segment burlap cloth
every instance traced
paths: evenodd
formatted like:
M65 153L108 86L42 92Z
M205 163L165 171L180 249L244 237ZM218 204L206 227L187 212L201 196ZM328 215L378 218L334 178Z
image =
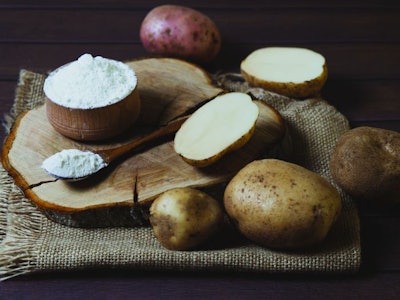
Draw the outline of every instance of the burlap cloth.
M294 251L289 252L268 250L241 239L237 242L209 249L192 251L168 251L159 244L148 227L130 228L101 228L87 229L67 227L49 220L24 196L1 166L0 173L0 279L4 280L18 275L34 272L77 270L86 268L122 268L140 271L149 270L256 272L275 273L331 272L340 273L355 272L359 269L361 258L358 211L350 198L341 191L343 210L324 243L310 250ZM322 175L332 182L328 166L329 157L337 138L350 127L346 118L324 100L316 99L297 101L259 89L251 89L243 81L226 74L217 75L218 83L228 89L249 92L278 109L287 122L295 150L291 160ZM21 69L14 107L10 114L5 117L7 130L18 114L42 104L44 100L42 87L45 75Z

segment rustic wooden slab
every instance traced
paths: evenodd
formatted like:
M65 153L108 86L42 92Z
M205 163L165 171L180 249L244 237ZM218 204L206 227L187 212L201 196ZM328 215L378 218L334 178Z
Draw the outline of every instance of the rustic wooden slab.
M49 176L41 167L42 160L63 149L72 148L96 150L114 147L136 137L144 132L136 130L123 136L118 139L101 143L84 143L75 141L65 137L56 132L47 121L45 106L26 112L19 117L5 144L2 160L3 164L24 192L49 218L68 226L117 226L136 225L142 221L140 214L144 211L140 207L146 207L157 195L171 188L188 186L195 187L206 187L225 182L247 163L259 157L274 145L280 142L285 134L284 122L278 112L263 102L255 101L261 110L253 137L244 147L228 155L217 163L207 168L199 169L185 163L173 148L173 137L122 159L94 177L81 182L65 182ZM194 67L192 71L202 75L197 78L193 76L178 77L180 64L173 61L166 63L152 60L150 64L143 60L132 63L139 76L139 90L143 105L143 117L152 124L165 122L181 114L222 91L213 86L203 71ZM165 74L160 76L157 71L161 68ZM158 116L151 120L145 116ZM190 94L201 95L196 98ZM143 125L140 129L148 129Z
M178 59L166 58L149 58L147 59L139 59L131 62L127 62L136 72L138 79L138 88L141 99L142 111L138 121L141 123L155 125L164 125L169 121L183 114L197 106L204 101L210 99L223 92L221 88L215 86L211 83L211 79L206 71L196 65Z

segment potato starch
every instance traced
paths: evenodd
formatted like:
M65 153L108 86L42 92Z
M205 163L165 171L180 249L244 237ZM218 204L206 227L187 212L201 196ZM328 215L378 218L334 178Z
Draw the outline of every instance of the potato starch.
M50 73L46 79L44 85L44 91L47 97L57 104L67 107L84 109L100 107L106 106L115 103L129 95L133 91L137 84L137 78L135 72L126 64L122 62L97 56L95 57L89 54L82 54L77 60L65 65Z
M76 149L66 149L51 156L42 162L42 166L47 172L54 175L58 177L67 178L77 178L89 175L96 172L102 168L107 165L104 161L101 156L97 154L90 151L84 151Z

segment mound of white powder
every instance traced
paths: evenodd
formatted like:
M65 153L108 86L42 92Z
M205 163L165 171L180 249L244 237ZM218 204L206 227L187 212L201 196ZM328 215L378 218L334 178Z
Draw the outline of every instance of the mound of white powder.
M104 167L106 164L100 155L97 154L90 151L84 151L76 149L65 149L49 157L43 161L42 166L48 173L64 178L77 178L85 176L94 173Z
M137 78L134 70L126 64L122 62L97 56L95 57L89 54L82 54L77 60L59 68L49 74L44 83L44 91L47 97L57 104L67 107L84 109L100 107L106 106L115 103L129 95L135 88L137 84Z

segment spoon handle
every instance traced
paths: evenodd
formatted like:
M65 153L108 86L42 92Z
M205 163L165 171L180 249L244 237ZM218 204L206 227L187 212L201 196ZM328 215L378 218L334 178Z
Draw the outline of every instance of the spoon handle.
M115 159L128 152L134 149L158 138L166 136L173 133L177 132L182 125L188 118L190 116L186 116L181 118L177 119L142 137L138 138L127 144L113 148L97 151L97 152L103 159L107 163L109 163Z

